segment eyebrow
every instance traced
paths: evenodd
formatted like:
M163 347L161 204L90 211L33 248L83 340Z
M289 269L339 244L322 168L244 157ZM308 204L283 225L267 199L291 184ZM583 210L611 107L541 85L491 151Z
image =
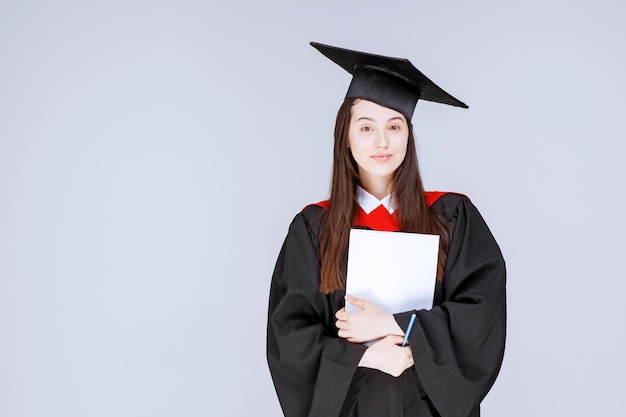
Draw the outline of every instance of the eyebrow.
M364 116L360 117L355 121L357 121L366 120L374 122L375 120L372 118ZM389 122L394 120L398 120L403 121L403 118L399 116L398 116L388 119L387 122Z

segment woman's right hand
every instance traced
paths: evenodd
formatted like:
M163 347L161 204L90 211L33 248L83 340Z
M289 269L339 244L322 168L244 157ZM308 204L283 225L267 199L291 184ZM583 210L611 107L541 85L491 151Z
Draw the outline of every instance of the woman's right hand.
M401 347L403 336L390 335L369 346L363 355L358 365L360 367L365 367L379 370L392 376L397 377L406 369L414 365L411 348L409 346Z

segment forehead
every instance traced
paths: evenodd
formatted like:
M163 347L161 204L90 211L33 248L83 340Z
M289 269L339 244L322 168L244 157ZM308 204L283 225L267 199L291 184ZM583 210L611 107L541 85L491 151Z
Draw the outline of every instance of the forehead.
M370 101L362 99L358 99L352 106L351 111L351 120L355 121L362 118L371 119L375 121L386 121L390 119L399 118L405 120L404 115L397 111Z

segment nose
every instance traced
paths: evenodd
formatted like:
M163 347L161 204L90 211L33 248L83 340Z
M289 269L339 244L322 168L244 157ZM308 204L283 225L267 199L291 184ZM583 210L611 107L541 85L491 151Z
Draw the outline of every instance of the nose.
M385 148L387 147L389 143L388 139L384 130L379 130L379 132L376 138L375 146L378 148Z

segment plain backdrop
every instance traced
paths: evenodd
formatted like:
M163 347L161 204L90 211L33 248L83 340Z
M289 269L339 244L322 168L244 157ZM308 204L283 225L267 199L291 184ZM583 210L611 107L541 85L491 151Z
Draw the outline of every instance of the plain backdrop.
M508 263L508 336L505 360L498 380L483 403L483 416L625 416L623 378L626 371L624 244L626 101L626 6L618 0L438 1L282 1L102 0L82 1L0 0L0 413L1 417L134 416L281 416L265 359L266 304L273 265L292 218L306 204L327 198L334 119L351 77L307 44L313 41L408 59L446 90L471 106L466 110L420 101L413 118L426 188L467 193L485 217Z

